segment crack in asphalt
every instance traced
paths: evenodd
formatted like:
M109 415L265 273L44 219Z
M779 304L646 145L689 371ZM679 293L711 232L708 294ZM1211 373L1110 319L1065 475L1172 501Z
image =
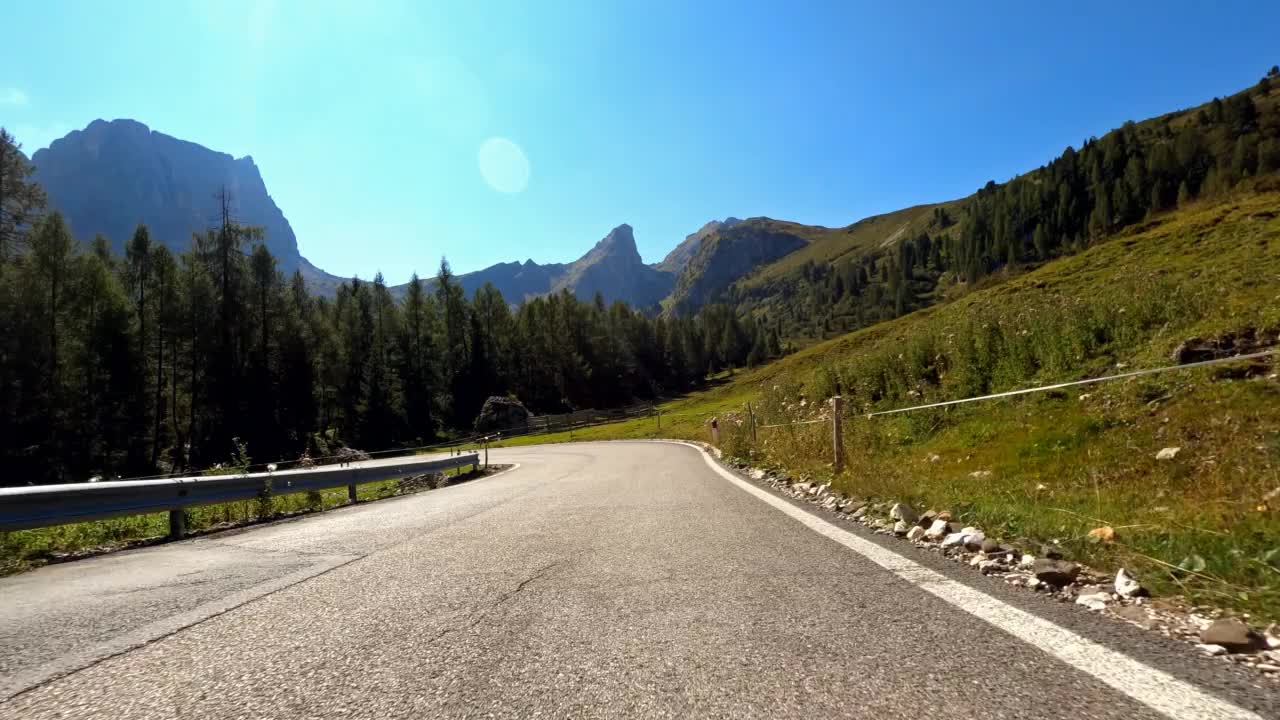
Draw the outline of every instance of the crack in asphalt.
M446 627L429 640L427 644L434 644L447 635L472 629L487 617L490 612L507 602L525 589L530 584L543 577L554 568L561 564L561 561L556 561L544 566L528 577L520 581L512 591L502 594L495 600L482 609L474 613L470 620L461 626L451 627Z
M185 588L209 584L217 581L217 578L206 578L169 583L165 583L158 585L142 587L105 594L105 597L121 597L139 593L173 589Z

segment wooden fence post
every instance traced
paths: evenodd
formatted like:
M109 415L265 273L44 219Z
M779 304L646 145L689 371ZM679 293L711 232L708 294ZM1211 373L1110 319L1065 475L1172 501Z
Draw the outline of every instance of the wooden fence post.
M757 439L756 424L756 420L752 404L747 401L746 406L748 416L750 436L752 444L756 444Z
M712 445L718 447L720 438L719 435L718 418L712 417L710 421L710 432Z
M657 430L660 432L662 428L661 423L661 411L660 407L655 406L656 415L657 421Z
M836 475L841 472L843 468L844 453L842 429L843 401L841 395L831 398L833 459L833 471Z

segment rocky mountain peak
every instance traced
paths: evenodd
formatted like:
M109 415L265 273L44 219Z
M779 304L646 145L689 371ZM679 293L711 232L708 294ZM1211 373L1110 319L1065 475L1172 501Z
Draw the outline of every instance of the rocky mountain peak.
M640 258L634 237L633 230L629 224L623 223L612 230L601 240L596 245L594 250L603 252L609 255L624 258L629 261L633 260L639 262Z
M741 223L740 219L731 216L722 221L711 220L689 235L678 245L659 263L655 267L665 272L679 274L697 252L703 241L714 233Z

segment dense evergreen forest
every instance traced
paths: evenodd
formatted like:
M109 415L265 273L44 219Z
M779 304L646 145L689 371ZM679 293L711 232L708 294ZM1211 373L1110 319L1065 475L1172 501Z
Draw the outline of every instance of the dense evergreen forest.
M300 275L283 278L257 230L234 222L231 197L218 197L221 220L177 257L139 225L121 257L113 256L106 237L80 244L57 212L44 212L42 192L28 180L29 169L10 136L2 134L0 253L0 460L5 484L83 480L94 474L125 475L206 467L228 459L242 442L256 462L318 454L342 444L373 451L467 431L488 395L514 395L537 413L618 406L701 385L706 373L763 361L779 353L779 340L724 306L710 306L691 319L646 316L620 303L583 302L567 292L534 299L514 310L491 285L467 298L443 260L431 292L415 277L403 302L396 303L381 277L343 284L333 299L311 296Z
M859 253L831 264L807 263L774 284L730 294L727 300L752 315L769 318L768 325L785 338L824 338L897 317L937 301L953 288L968 289L990 276L1014 271L1078 251L1105 236L1197 199L1218 197L1280 171L1280 68L1273 67L1257 84L1235 95L1138 123L1130 122L1100 138L1088 138L1078 149L1069 147L1049 164L1001 185L991 181L967 199L934 208L926 226L899 243Z

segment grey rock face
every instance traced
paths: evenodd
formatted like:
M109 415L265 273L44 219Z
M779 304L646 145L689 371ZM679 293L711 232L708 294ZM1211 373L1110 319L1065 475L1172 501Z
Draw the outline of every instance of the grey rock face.
M715 301L737 280L759 267L804 247L807 243L797 232L797 226L765 218L752 218L729 227L719 229L701 242L678 276L670 296L671 308L680 314L691 314L706 304Z
M218 216L217 192L224 187L231 194L233 215L240 223L263 227L266 246L277 259L280 268L286 275L298 269L317 290L342 280L317 269L300 255L294 230L267 191L262 175L251 157L238 158L157 132L134 120L121 119L112 121L95 120L83 130L74 131L33 154L34 178L47 192L50 207L63 213L77 239L88 241L101 232L121 254L139 222L148 225L153 242L162 243L177 253L189 249L193 233L202 232L214 225Z

